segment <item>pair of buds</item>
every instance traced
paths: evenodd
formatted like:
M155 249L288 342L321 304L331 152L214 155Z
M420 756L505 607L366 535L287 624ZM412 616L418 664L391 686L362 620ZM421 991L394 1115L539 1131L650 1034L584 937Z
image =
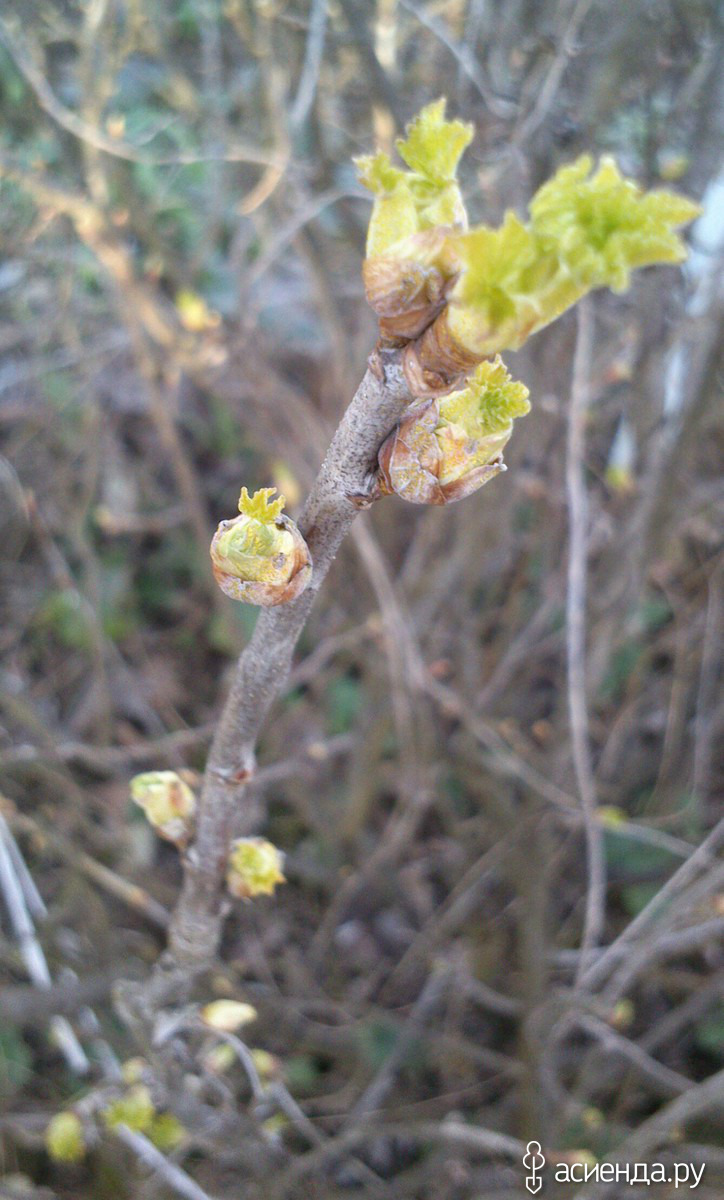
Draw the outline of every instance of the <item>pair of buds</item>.
M513 419L529 411L527 387L512 380L499 357L492 361L482 361L464 387L447 395L415 401L383 443L378 454L378 495L395 493L412 503L442 505L464 498L504 469L502 451L512 433ZM239 502L240 516L220 523L210 546L214 575L222 590L235 600L271 607L296 599L309 584L313 568L308 546L295 523L283 514L284 497L272 500L275 488L260 489L251 498L244 487Z
M378 454L378 494L396 493L412 503L441 505L454 502L472 493L504 469L502 451L512 433L514 419L529 411L528 390L522 383L513 381L499 357L479 363L465 386L444 396L415 401L383 443ZM275 488L262 489L250 497L243 487L239 502L240 516L220 523L210 546L214 575L223 591L236 600L270 607L298 598L311 579L312 561L308 546L295 523L283 514L284 498L272 499Z
M143 810L149 823L160 837L184 849L193 835L197 805L194 791L175 771L147 771L134 777L130 785L131 800ZM271 842L259 837L237 838L232 844L228 855L226 880L228 889L233 896L244 899L251 899L259 895L272 895L277 884L286 882L282 871L284 856Z

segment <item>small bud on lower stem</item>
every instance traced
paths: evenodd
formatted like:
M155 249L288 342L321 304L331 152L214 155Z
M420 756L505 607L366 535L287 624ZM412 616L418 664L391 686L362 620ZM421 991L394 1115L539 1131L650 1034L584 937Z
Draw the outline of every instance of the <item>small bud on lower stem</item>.
M283 855L271 842L259 837L239 838L233 842L229 856L227 874L227 886L232 895L238 898L250 899L258 895L272 895L277 884L285 882L285 878L282 872L283 862Z
M226 595L239 601L266 606L273 606L291 601L301 594L311 580L312 564L309 549L296 524L283 514L284 496L271 500L276 488L261 489L252 496L243 487L239 502L240 516L221 522L213 538L210 550L215 578Z
M132 801L143 809L147 819L159 836L180 846L184 846L189 840L193 827L196 803L193 791L174 771L156 771L139 774L131 780L130 788Z

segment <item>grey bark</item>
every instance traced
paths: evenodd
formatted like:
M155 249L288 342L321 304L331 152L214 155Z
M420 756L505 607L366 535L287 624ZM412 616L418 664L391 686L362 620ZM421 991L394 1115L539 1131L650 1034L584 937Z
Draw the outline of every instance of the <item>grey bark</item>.
M169 949L173 965L195 974L211 965L217 950L223 918L225 869L235 814L254 771L256 741L271 706L287 682L295 647L317 594L343 540L368 497L379 446L401 416L410 398L397 354L389 352L369 367L335 434L298 524L310 547L313 563L312 581L301 597L288 604L262 610L252 637L239 659L236 672L209 754L200 799L196 838L186 857L182 891L170 926Z

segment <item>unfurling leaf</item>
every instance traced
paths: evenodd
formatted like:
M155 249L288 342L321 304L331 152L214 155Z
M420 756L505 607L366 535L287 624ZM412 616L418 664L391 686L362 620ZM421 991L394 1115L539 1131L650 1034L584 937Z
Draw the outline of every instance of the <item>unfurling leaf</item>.
M596 171L592 174L593 160L586 154L572 164L559 170L554 177L540 188L530 204L531 228L543 252L554 255L579 283L587 288L606 286L620 292L629 286L631 270L656 263L681 262L686 256L686 247L674 230L698 216L700 208L685 197L670 192L658 190L645 193L631 180L622 176L614 159L608 156L602 158Z
M446 99L441 98L422 109L407 128L407 138L397 138L396 147L400 156L411 170L432 183L442 186L455 180L459 159L473 138L473 126L458 120L449 121L445 119Z
M481 360L506 349L516 349L592 289L607 286L618 292L628 287L631 270L652 264L682 262L687 250L675 230L695 217L700 208L685 197L661 189L647 193L622 175L613 158L604 157L595 170L590 155L561 168L533 197L527 223L509 211L500 227L481 226L467 231L467 215L456 178L459 158L473 136L470 125L446 119L443 98L423 109L396 146L408 170L395 166L385 152L356 160L362 183L375 193L363 273L367 299L379 317L382 343L399 346L406 342L405 371L412 394L419 398L445 394Z
M448 252L459 264L458 280L448 289L446 305L407 356L408 379L418 394L440 392L475 361L504 350L520 348L529 337L562 314L588 292L604 285L620 292L629 286L631 270L657 263L681 263L687 251L675 228L693 219L700 209L686 198L667 191L643 192L634 182L623 177L613 159L604 157L595 173L591 157L585 156L563 168L532 197L528 224L509 212L498 229L482 226L447 239Z

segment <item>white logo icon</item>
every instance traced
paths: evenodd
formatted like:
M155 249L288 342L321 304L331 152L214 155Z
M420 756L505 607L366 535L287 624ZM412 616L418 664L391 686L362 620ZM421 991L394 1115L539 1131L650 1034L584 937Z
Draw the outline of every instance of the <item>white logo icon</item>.
M523 1158L523 1163L529 1173L525 1181L526 1187L532 1194L536 1194L542 1188L542 1179L539 1174L545 1164L545 1158L542 1152L541 1144L537 1141L530 1141L527 1145L525 1154Z

